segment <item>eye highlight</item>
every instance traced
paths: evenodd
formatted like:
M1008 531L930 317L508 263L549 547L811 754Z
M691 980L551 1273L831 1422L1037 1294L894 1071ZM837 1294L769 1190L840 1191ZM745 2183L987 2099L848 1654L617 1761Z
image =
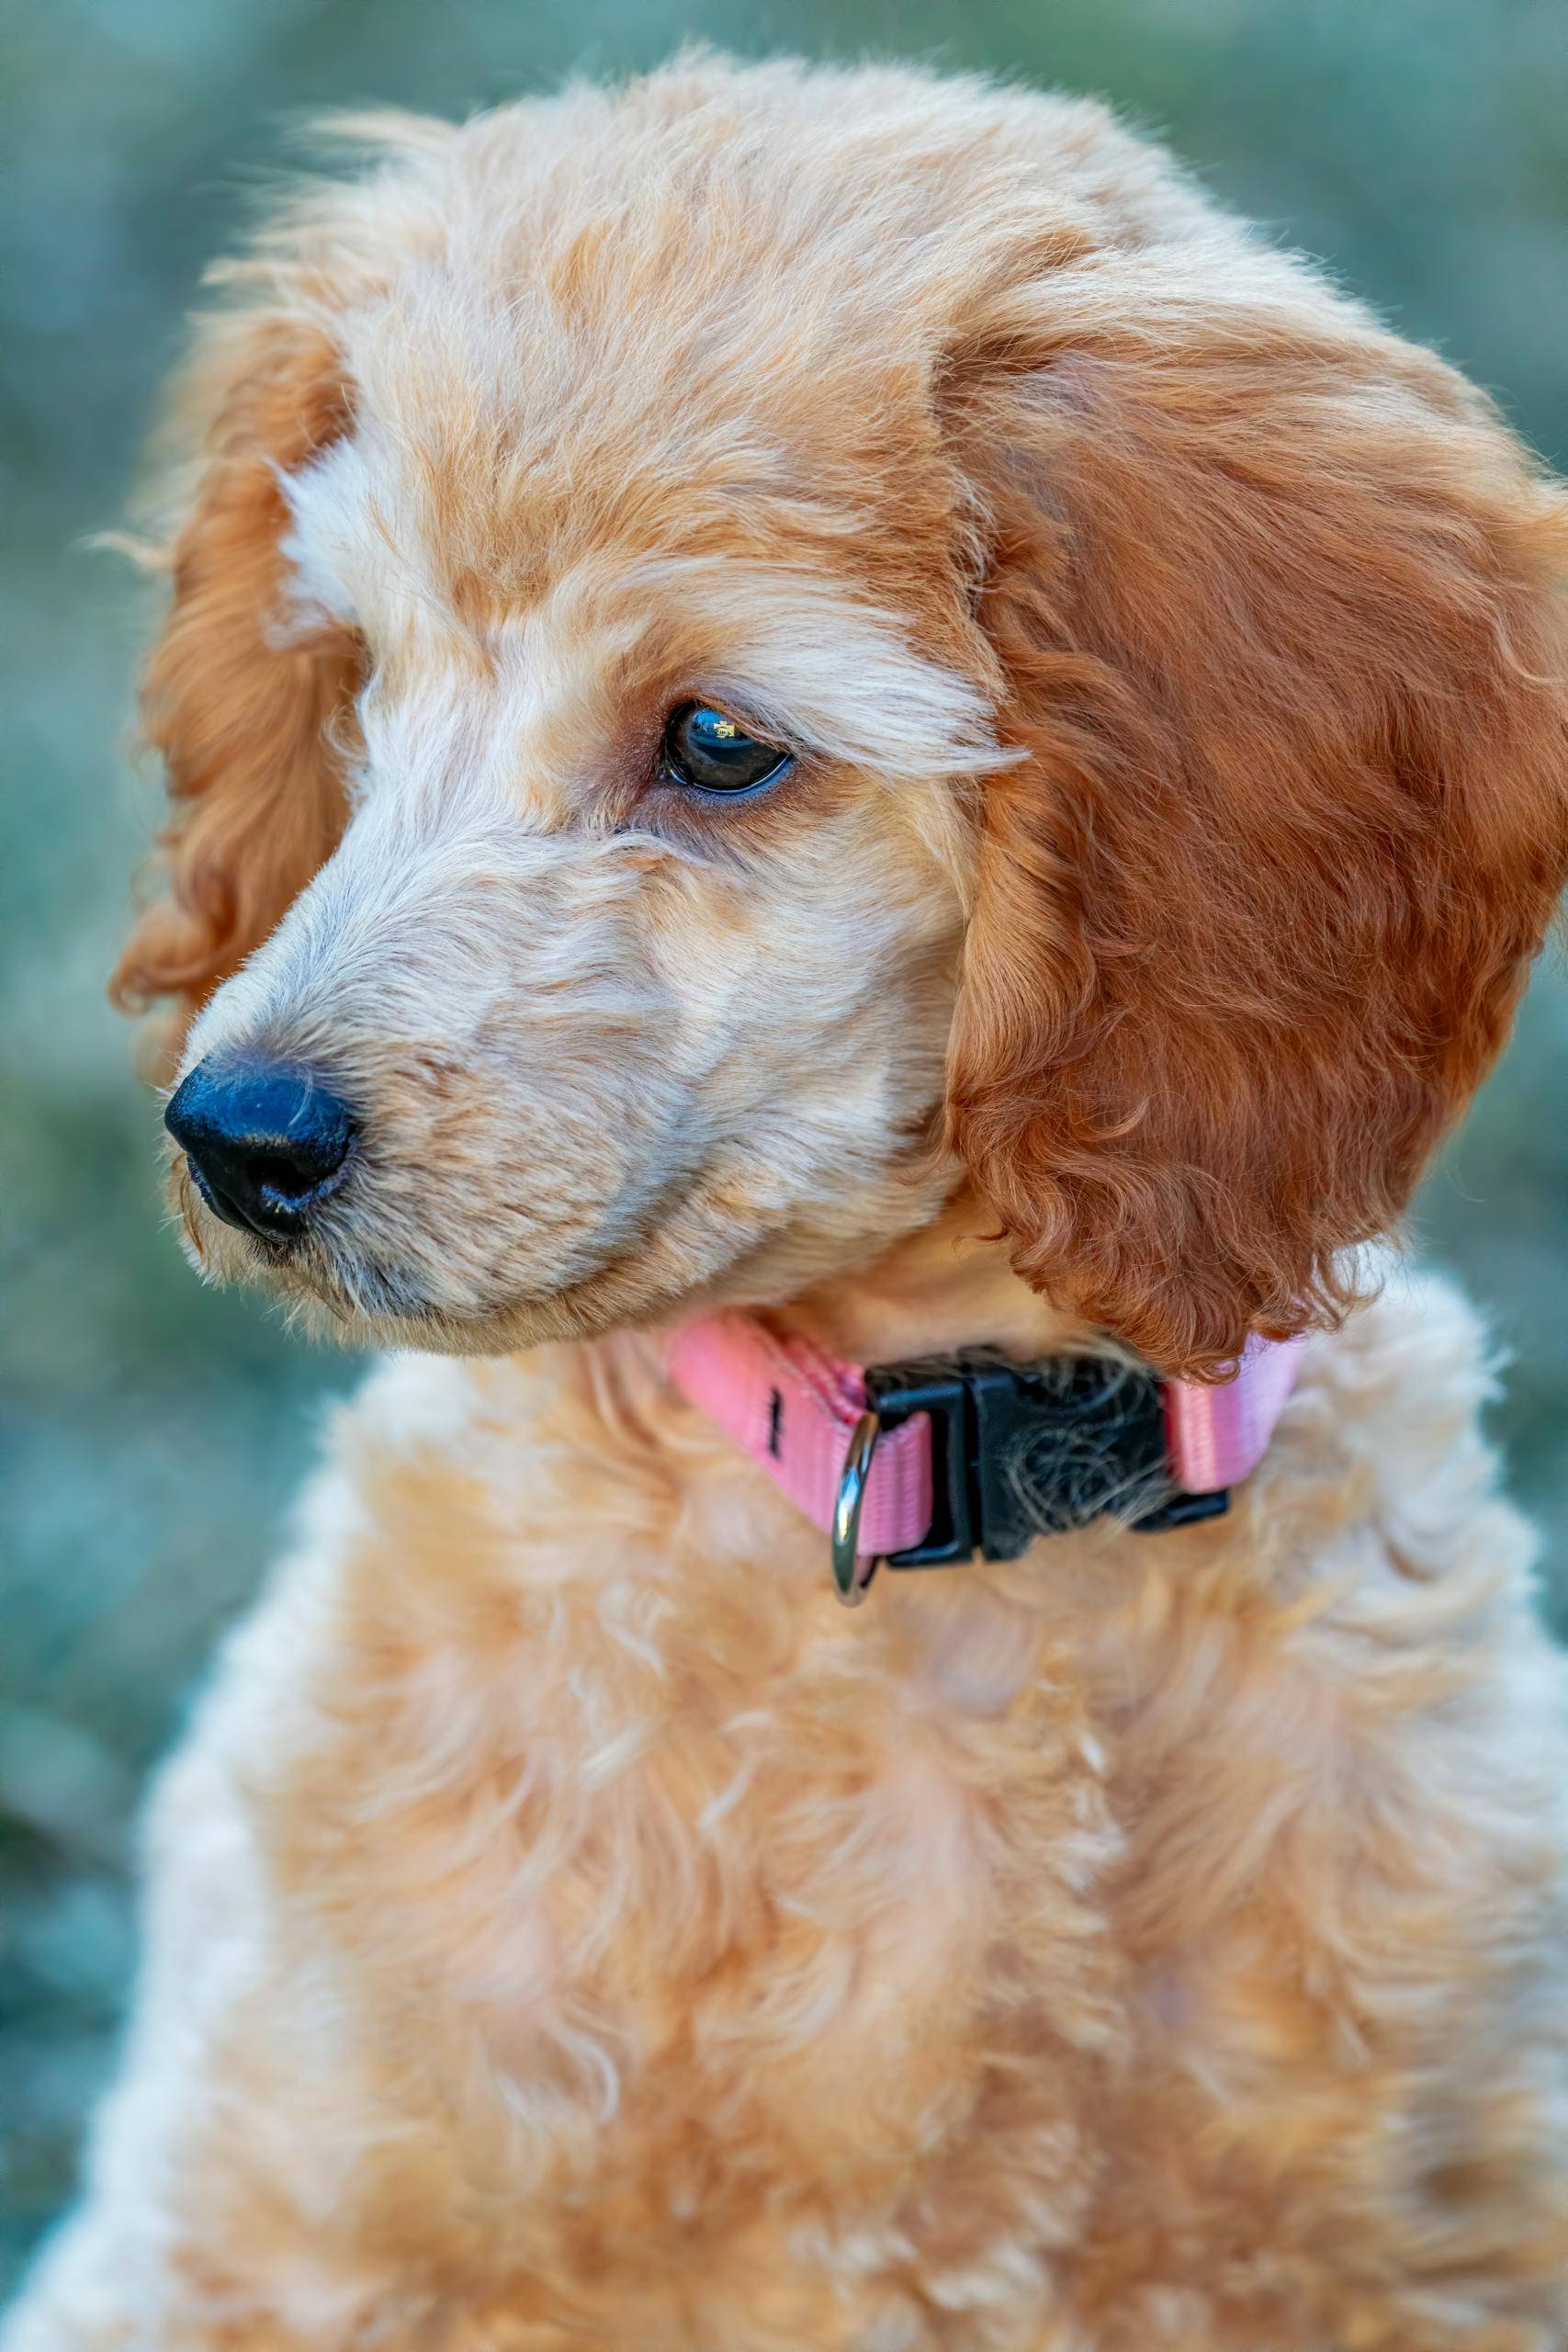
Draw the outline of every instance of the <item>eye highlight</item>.
M672 710L664 729L659 756L660 772L666 780L682 787L718 795L748 793L776 778L792 765L792 754L778 745L757 739L722 710L694 701Z

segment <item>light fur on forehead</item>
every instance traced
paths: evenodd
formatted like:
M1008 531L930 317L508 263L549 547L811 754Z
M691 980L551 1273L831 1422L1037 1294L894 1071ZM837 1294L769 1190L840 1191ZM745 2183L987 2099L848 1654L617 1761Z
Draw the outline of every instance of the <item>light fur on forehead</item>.
M521 634L532 654L559 663L575 633L615 631L609 651L623 654L673 610L689 625L706 624L729 682L787 735L821 752L890 777L980 774L1001 757L992 733L990 704L979 682L924 656L909 642L907 624L830 576L727 556L679 555L615 559L614 550L579 562L552 582L538 605L517 612L493 598L482 632L493 641ZM369 425L279 481L293 524L281 542L301 619L355 625L381 641L434 625L461 639L474 626L451 599L450 557L441 547L439 505L421 502Z

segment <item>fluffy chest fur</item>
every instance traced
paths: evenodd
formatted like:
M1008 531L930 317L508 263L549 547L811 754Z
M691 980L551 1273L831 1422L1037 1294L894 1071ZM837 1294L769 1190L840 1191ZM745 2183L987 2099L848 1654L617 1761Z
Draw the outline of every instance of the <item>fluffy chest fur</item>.
M639 1350L436 1375L410 1364L384 1374L347 1431L358 1527L333 1575L332 1647L287 1697L297 1732L263 1796L267 1865L327 1950L382 1990L369 2040L406 2047L411 2007L479 2062L500 2179L626 2169L651 2214L711 2226L715 2162L744 2146L743 2178L722 2188L727 2205L812 2152L827 2195L884 2199L983 2097L985 2066L1042 2042L1103 2053L1120 2035L1113 1957L1091 1894L1120 1849L1081 1669L1029 1590L934 1577L899 1592L860 1639L828 1590L823 1539L651 1376ZM450 1422L410 1448L402 1413L426 1410L432 1386L455 1391Z
M1523 1603L1524 1533L1495 1500L1471 1418L1481 1376L1463 1316L1436 1296L1377 1309L1315 1354L1269 1464L1226 1523L1148 1541L1105 1532L1052 1543L1012 1568L890 1579L855 1618L829 1597L821 1539L655 1378L640 1342L476 1367L397 1363L342 1417L300 1551L233 1652L202 1734L164 1794L169 1850L227 1856L208 1885L224 2093L186 2144L209 2240L219 2199L239 2291L309 2314L327 2293L371 2325L384 2283L504 2316L518 2343L555 2346L633 2313L639 2344L1198 2344L1224 2243L1229 2294L1273 2345L1314 2345L1364 2302L1371 2345L1526 2346L1532 2335L1475 2334L1493 2290L1465 2284L1475 2266L1522 2261L1546 2310L1564 2226L1553 2143L1562 2079L1538 2020L1561 1835L1552 1775L1551 1662ZM254 2248L280 2235L310 2256L259 2267ZM1400 1400L1416 1371L1429 1391L1424 1427ZM270 2122L234 2143L234 2100Z

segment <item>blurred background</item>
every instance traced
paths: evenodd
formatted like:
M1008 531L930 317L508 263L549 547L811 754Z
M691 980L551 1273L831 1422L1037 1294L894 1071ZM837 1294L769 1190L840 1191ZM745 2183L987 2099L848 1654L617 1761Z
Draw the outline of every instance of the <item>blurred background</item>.
M688 36L750 51L908 53L1108 96L1169 138L1220 194L1321 258L1410 334L1435 343L1487 385L1545 455L1568 468L1568 50L1562 0L8 0L0 61L8 185L0 264L0 423L8 516L0 569L4 788L0 796L0 1207L4 1248L0 1387L0 2290L71 2188L81 2123L109 2067L133 1953L131 1854L139 1790L175 1730L220 1631L256 1586L327 1396L355 1378L355 1365L287 1338L256 1301L200 1291L163 1225L155 1180L156 1108L130 1075L130 1036L102 1001L132 870L156 820L156 783L126 758L130 672L150 609L121 564L82 545L122 509L158 382L175 353L203 263L232 239L266 183L294 161L299 117L369 99L457 114L581 71L604 74L654 62ZM1510 1054L1420 1202L1421 1245L1467 1283L1514 1362L1495 1422L1517 1490L1548 1532L1546 1607L1568 1623L1568 992L1559 961L1538 977Z

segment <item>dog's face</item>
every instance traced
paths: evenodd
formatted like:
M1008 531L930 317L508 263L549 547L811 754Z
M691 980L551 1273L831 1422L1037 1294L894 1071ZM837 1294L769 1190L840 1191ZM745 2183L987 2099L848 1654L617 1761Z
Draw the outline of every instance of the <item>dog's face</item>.
M593 417L570 442L515 389L486 400L456 352L468 287L454 288L439 385L378 336L356 351L353 430L281 481L289 518L281 547L299 637L342 630L363 647L342 840L247 965L215 993L191 1028L173 1125L192 1148L183 1202L204 1261L429 1343L485 1348L657 1311L698 1290L773 1296L931 1216L951 1180L939 1116L974 831L961 792L996 752L956 613L936 646L932 597L877 600L861 567L813 544L765 473L737 494L705 456L708 431L752 427L743 377L682 419ZM773 455L779 493L812 472L811 433ZM344 1155L320 1175L323 1117ZM456 404L475 423L460 438L441 430ZM581 481L591 523L561 491Z
M319 1305L355 1336L483 1350L672 1311L690 1298L770 1299L872 1254L973 1180L1011 1235L1021 1272L1174 1370L1214 1368L1252 1329L1295 1329L1343 1296L1335 1254L1395 1216L1433 1139L1495 1050L1565 865L1559 512L1480 404L1286 259L1257 250L1096 113L894 74L820 76L708 64L446 130L404 125L381 171L301 208L253 266L263 299L211 334L192 380L204 458L172 551L175 594L146 695L176 800L172 895L131 943L122 984L196 1007L172 1114L175 1193L201 1263Z

